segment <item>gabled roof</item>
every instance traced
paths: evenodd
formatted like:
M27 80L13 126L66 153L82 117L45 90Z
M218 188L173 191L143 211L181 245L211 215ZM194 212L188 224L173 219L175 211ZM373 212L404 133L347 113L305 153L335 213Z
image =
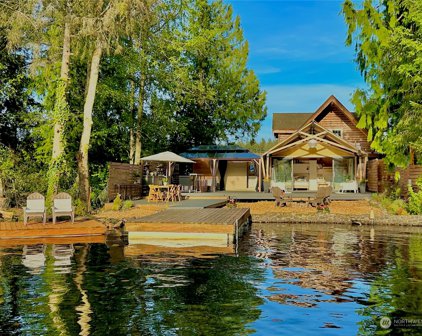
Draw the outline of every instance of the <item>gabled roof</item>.
M304 124L309 118L313 113L273 113L273 122L272 127L273 131L292 130L296 130Z
M330 105L333 105L339 109L349 120L355 124L357 123L357 121L353 114L333 95L332 95L312 114L311 114L307 120L305 120L304 124L306 124L312 121L317 119Z
M333 94L313 113L273 113L273 132L279 132L291 130L296 130L303 126L308 124L313 121L318 119L327 109L330 106L334 107L339 111L343 113L352 123L356 125L357 121L353 113L348 110ZM365 134L367 132L363 129L358 129Z
M364 152L356 148L353 144L342 138L334 134L317 123L312 121L299 129L291 135L268 150L264 155L270 155L275 153L283 149L287 146L293 146L297 144L305 142L312 138L318 141L337 147L341 148L352 153L360 153L364 154ZM312 132L310 131L312 128Z

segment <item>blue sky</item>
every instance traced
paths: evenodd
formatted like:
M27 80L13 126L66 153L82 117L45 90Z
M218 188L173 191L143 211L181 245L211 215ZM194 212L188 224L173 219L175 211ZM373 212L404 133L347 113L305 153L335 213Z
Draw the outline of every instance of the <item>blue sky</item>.
M365 86L356 65L353 61L354 57L354 48L344 46L347 28L340 13L342 1L332 0L289 0L275 0L271 1L253 0L229 0L235 14L240 16L245 37L248 41L250 50L249 59L249 67L255 71L260 80L262 89L267 90L267 99L268 115L262 126L257 138L272 138L271 125L273 112L314 112L332 93L349 109L353 111L353 107L350 102L351 93L357 88Z

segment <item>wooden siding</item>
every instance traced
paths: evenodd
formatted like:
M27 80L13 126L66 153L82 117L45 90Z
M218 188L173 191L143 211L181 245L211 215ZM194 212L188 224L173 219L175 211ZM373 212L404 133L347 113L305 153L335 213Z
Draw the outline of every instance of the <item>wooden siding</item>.
M111 162L109 165L108 192L108 197L109 201L113 201L116 196L118 191L117 185L133 185L133 188L131 188L131 197L141 197L141 192L142 188L141 184L135 184L136 180L139 179L139 175L142 173L142 169L141 165L136 165L124 163L120 163Z
M318 117L316 121L323 127L329 130L338 129L342 129L342 137L347 141L353 144L360 143L363 151L369 152L371 151L369 141L368 143L366 134L356 127L356 125L340 111L333 108L327 112L323 113Z
M279 142L280 140L280 142L286 139L290 136L291 136L292 133L277 133L277 138Z
M367 166L367 180L368 178L367 187L368 191L374 192L378 192L378 171L379 159L374 159L376 160L372 160L368 161Z
M382 193L392 187L397 187L401 189L401 196L406 198L408 195L408 183L410 181L414 190L417 190L416 180L420 177L422 177L422 165L411 165L405 169L396 169L393 171L388 171L383 161L377 159L375 160L369 160L367 167L367 176L368 180L367 185L367 189L372 192ZM396 171L400 173L400 179L396 183L395 178Z
M199 159L194 159L195 163L193 165L193 173L199 174L207 176L212 176L210 166L210 162L209 160Z

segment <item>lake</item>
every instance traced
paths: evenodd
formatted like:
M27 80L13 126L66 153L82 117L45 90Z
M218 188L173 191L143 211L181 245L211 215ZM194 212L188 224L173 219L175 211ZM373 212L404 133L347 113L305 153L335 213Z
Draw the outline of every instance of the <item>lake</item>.
M422 229L379 227L355 227L328 225L253 224L251 232L244 236L238 247L238 254L199 254L155 252L137 254L120 245L90 244L27 245L0 249L0 335L247 335L367 335L380 334L401 335L422 335ZM383 321L384 328L380 326L380 317L389 317Z

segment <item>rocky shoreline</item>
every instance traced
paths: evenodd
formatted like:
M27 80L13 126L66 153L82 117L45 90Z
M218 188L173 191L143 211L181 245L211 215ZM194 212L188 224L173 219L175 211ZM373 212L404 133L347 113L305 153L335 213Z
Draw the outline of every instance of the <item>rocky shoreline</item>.
M345 215L320 213L316 214L297 214L275 213L270 213L266 214L252 214L252 222L259 223L288 223L323 224L335 224L358 225L379 225L402 226L422 227L422 216L410 215L406 216L390 215L386 215L382 217L375 217L374 219L370 219L368 215Z

